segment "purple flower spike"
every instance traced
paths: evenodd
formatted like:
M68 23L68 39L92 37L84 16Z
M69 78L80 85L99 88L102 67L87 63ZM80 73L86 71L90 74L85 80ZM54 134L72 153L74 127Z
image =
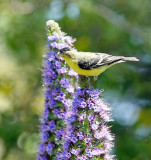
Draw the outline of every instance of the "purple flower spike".
M53 21L48 21L47 23L48 31L48 35L47 40L48 38L47 48L49 51L43 56L44 58L42 73L43 77L43 81L45 88L45 98L44 109L43 114L41 120L41 128L40 126L41 134L40 132L41 143L39 146L39 154L36 160L44 160L55 159L65 160L70 158L71 154L67 151L72 139L72 144L77 142L76 136L71 136L73 128L69 125L74 122L76 118L72 113L72 99L75 88L72 84L77 78L77 74L73 71L67 67L62 58L55 55L61 50L59 49L67 48L71 49L73 45L74 39L68 36L65 36L61 31L57 23Z
M72 144L73 147L70 152L71 152L72 157L73 157L78 160L93 159L101 158L104 160L108 159L109 160L113 160L114 156L110 156L110 152L113 146L113 142L114 138L110 131L110 127L107 126L107 122L111 121L111 113L109 112L111 109L108 105L108 104L104 102L100 96L101 96L102 92L97 89L89 88L85 88L78 89L75 94L75 98L74 98L72 110L75 111L75 107L76 109L75 116L77 117L76 121L73 122L74 127L75 125L75 129L73 132L74 135L76 135L77 141L74 142L74 145ZM78 152L77 154L77 149L79 149ZM73 146L75 146L79 147L77 148Z

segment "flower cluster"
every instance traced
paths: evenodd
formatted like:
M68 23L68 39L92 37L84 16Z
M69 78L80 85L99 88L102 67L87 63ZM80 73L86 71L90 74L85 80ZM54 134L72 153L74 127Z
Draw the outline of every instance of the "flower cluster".
M37 158L37 160L41 160L56 159L55 156L61 154L60 150L61 151L63 151L62 145L64 137L66 133L66 125L63 124L66 123L66 118L68 117L67 113L69 113L69 111L72 105L72 100L69 98L73 96L74 90L75 89L73 84L75 83L77 76L77 74L72 70L68 68L62 58L58 57L56 55L59 50L65 48L71 48L73 43L75 40L61 32L59 26L58 28L58 24L53 21L49 21L48 37L48 41L47 48L49 50L45 56L44 55L45 59L43 65L43 81L45 88L45 101L43 115L41 119L41 125L40 129L41 131L40 135L41 139L41 143L39 146L39 154Z
M100 96L103 92L96 89L90 88L88 89L78 89L75 94L75 98L73 104L73 112L75 113L76 119L77 120L72 123L74 130L71 136L74 136L74 142L71 138L72 143L74 143L73 147L69 146L69 150L71 150L71 156L78 160L82 160L102 158L104 160L112 160L114 157L114 155L110 155L110 152L113 146L113 142L114 138L110 131L110 127L107 126L107 122L112 121L110 112L111 108L109 106Z
M113 144L114 137L110 131L110 127L106 124L111 121L111 109L107 103L101 98L103 90L102 91L89 87L89 79L84 76L85 80L71 69L67 67L63 59L57 56L57 52L65 48L72 49L75 40L70 37L65 35L60 29L57 23L53 21L47 21L48 32L48 39L47 48L49 50L44 57L45 59L43 65L43 81L45 88L45 101L43 115L41 119L40 135L41 139L41 142L39 146L39 154L36 160L48 160L52 159L63 160L90 160L88 159L97 160L113 160L115 156L110 154ZM75 84L79 78L79 87Z

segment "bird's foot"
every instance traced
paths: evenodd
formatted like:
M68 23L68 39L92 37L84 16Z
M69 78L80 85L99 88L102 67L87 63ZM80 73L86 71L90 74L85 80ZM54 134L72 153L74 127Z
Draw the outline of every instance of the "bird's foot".
M91 83L91 87L95 82L96 80L97 82L98 76L94 76L94 78L92 82Z

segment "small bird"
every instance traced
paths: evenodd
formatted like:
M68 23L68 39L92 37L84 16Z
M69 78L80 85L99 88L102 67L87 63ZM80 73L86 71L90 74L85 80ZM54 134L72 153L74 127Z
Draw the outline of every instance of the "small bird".
M62 57L71 68L76 72L81 75L90 76L97 76L103 72L107 69L115 64L128 61L140 61L135 57L131 57L117 56L113 56L105 53L101 53L83 52L79 52L74 49L64 48L59 51L61 52L58 52L58 55Z

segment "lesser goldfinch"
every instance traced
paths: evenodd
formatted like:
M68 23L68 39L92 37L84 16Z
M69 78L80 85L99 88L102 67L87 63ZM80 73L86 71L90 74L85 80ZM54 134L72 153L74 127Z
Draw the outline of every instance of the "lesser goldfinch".
M58 51L58 55L60 55L72 69L76 72L81 75L90 76L97 76L113 65L119 63L129 61L140 61L135 57L131 57L117 56L113 56L105 53L101 53L83 52L79 52L75 50L74 49L70 50L67 48L63 48L65 49L61 49L59 53Z

